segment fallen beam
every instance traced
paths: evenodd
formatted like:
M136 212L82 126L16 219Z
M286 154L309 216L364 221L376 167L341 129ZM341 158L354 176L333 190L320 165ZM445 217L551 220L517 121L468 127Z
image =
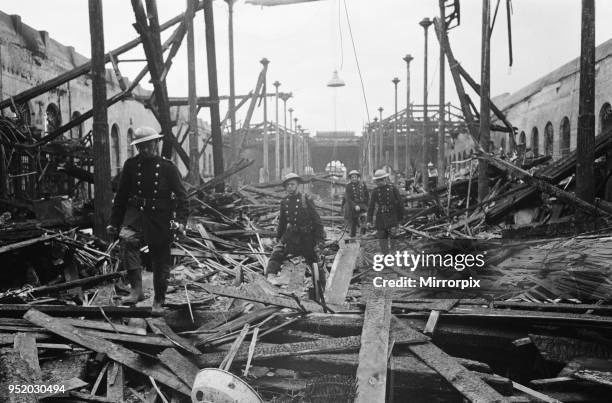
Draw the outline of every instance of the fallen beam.
M381 296L368 300L366 307L359 354L359 363L356 374L357 382L357 390L356 403L386 402L385 398L387 383L387 365L389 354L389 334L391 322L391 300Z
M18 318L23 316L30 309L35 308L36 310L49 315L64 317L82 317L104 319L104 315L102 315L101 308L106 316L113 318L147 317L156 316L149 307L124 307L106 306L102 307L96 306L49 305L12 304L0 304L0 317L9 317Z
M327 280L325 292L325 302L331 304L341 304L345 303L346 296L349 288L351 279L356 266L357 259L360 252L360 246L359 242L349 243L342 242L333 262L329 277Z
M34 309L30 309L24 316L24 318L39 326L40 326L73 342L96 352L105 354L110 358L136 371L146 375L185 395L190 396L191 390L177 377L158 363L153 364L145 363L142 356L126 348L103 339L86 335L75 327L62 323L47 315Z
M99 275L52 285L37 287L29 291L29 292L35 296L40 296L70 289L76 287L82 287L91 286L97 284L120 277L128 272L125 271L121 271Z

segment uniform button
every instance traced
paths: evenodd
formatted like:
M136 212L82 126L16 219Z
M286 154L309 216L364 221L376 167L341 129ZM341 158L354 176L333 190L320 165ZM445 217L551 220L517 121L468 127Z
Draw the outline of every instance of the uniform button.
M141 206L140 209L142 211L144 211L144 207Z
M160 166L159 162L157 165L156 163L156 168L159 168Z
M158 177L159 175L158 171L157 173L156 171L155 176Z
M143 173L139 172L138 171L137 176L141 176L142 174Z
M138 190L138 194L142 194L142 190Z
M137 181L137 185L140 186L141 184L141 182L139 181Z
M152 210L155 210L156 209L155 206L152 206Z
M154 184L155 185L157 186L158 185L158 181L155 181Z
M158 190L154 190L154 194L157 194L158 192Z

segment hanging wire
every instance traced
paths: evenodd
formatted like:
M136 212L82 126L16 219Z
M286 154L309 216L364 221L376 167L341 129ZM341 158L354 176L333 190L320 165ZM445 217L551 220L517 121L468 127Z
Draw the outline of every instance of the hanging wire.
M348 14L348 9L346 4L346 0L343 0L347 23L348 28L351 40L352 46L357 68L359 76L365 105L368 124L370 124L370 118L369 111L365 89L364 83L357 54L355 43L353 36L349 13Z
M341 61L339 70L342 71L344 59L343 61L343 37L342 33L341 14L341 4L340 0L338 0L338 27L339 35L340 55Z

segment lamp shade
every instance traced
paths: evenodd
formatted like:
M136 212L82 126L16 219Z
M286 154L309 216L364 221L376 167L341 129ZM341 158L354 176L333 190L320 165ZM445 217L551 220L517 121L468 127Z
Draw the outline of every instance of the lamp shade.
M331 79L328 83L327 86L330 87L340 87L345 86L345 82L342 80L340 78L337 71L334 71Z

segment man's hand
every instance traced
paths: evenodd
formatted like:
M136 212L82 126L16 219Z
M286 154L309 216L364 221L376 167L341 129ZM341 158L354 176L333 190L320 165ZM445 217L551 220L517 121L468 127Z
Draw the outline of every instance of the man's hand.
M112 225L108 225L106 228L107 233L110 237L114 238L117 237L118 233L119 233L118 228Z

